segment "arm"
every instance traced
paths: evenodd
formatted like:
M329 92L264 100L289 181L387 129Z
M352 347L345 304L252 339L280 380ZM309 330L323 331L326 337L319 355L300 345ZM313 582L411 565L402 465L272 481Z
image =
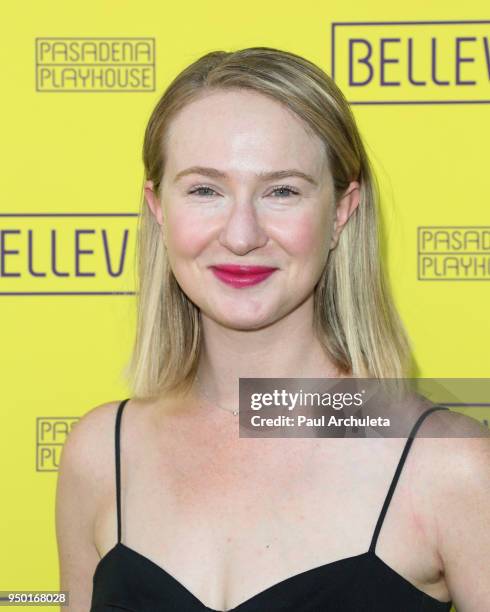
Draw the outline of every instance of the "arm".
M457 612L480 612L490 609L490 437L476 437L447 440L448 454L445 459L445 474L441 476L444 494L440 496L437 505L436 520L440 554L443 562L446 580Z
M95 408L81 418L72 429L63 447L58 472L56 495L56 530L59 562L60 590L68 590L70 605L61 609L73 612L85 612L89 611L92 592L92 579L99 556L94 543L94 522L97 504L105 479L103 475L114 462L105 459L113 448L114 407L114 403L108 403ZM107 469L102 469L105 464Z

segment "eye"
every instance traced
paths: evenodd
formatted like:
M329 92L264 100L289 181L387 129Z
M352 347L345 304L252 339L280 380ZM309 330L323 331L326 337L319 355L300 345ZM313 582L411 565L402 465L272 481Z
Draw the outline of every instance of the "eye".
M215 194L217 193L211 188L207 186L203 185L202 186L198 186L195 188L189 191L189 194L195 194L199 195L208 196L213 195L209 193L201 193L204 191L212 192Z
M282 185L274 188L270 194L279 194L276 196L280 198L285 197L286 199L291 195L299 195L298 191L291 187L286 185ZM209 197L217 193L215 190L206 185L202 185L196 187L188 192L190 194L194 195L194 194L205 197Z
M297 195L300 193L291 187L286 185L282 185L284 186L279 186L273 189L274 190L270 193L282 192L283 193L279 193L278 197L285 197L285 193L287 195Z

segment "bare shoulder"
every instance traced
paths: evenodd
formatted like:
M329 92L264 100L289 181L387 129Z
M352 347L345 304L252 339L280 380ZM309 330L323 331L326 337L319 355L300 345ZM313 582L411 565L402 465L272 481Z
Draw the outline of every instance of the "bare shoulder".
M417 444L419 448L419 467L421 472L423 464L425 472L434 483L434 489L444 494L462 487L466 489L468 478L472 480L490 476L490 430L476 419L452 410L439 410L429 415L423 422L417 434Z
M58 471L56 495L56 533L58 549L60 580L60 588L70 592L70 610L89 610L93 573L99 558L93 539L93 524L98 503L111 477L114 463L114 427L118 401L111 401L94 407L82 416L72 428L63 446Z
M457 485L459 479L474 474L479 462L487 460L490 447L490 430L476 419L452 410L441 410L431 414L422 424L417 436L423 440L422 445L425 453L424 461L427 465L429 459L431 464L438 472L438 480L444 487L448 486Z
M443 452L439 452L439 477L444 494L456 493L462 507L472 502L471 496L476 494L482 485L486 485L489 496L490 494L490 430L474 418L453 412L443 414L440 426ZM451 503L456 502L455 498Z
M458 611L490 609L490 587L486 568L490 567L490 430L476 419L451 411L439 411L431 414L421 426L421 438L415 441L419 449L414 481L418 481L417 503L423 508L429 520L449 591Z
M75 424L72 428L63 447L62 457L62 461L68 462L73 467L80 466L83 472L88 473L93 466L97 467L100 450L107 448L105 443L114 435L114 429L110 427L115 424L115 417L119 401L111 401L96 406L87 411Z
M62 483L68 481L80 487L86 487L85 493L92 498L99 492L111 470L110 461L113 457L114 451L114 437L115 417L119 401L111 401L93 407L81 417L73 426L63 446L58 473L58 477Z

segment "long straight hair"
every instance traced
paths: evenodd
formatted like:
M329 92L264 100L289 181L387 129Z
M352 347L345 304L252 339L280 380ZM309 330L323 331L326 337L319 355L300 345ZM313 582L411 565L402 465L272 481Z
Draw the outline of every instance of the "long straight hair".
M171 121L186 104L217 90L248 89L270 97L292 110L323 141L332 174L336 203L353 179L360 182L360 202L341 233L336 247L330 251L324 270L314 290L314 330L326 353L340 372L350 376L381 379L408 377L411 373L413 359L408 338L394 304L380 257L379 230L379 188L348 102L332 79L316 65L296 54L267 47L254 47L231 52L218 51L207 53L188 66L170 83L153 110L145 131L143 149L145 180L153 181L156 194L161 201L161 181L165 171L167 133ZM134 397L146 398L189 388L195 377L201 346L201 313L180 288L170 268L159 225L149 210L143 191L137 230L136 331L133 349L125 374Z

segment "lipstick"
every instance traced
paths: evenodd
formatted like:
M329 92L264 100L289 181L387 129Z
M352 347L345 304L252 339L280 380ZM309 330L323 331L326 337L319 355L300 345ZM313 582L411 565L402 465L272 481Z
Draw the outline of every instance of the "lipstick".
M246 287L260 283L270 276L277 268L273 267L261 266L232 265L226 264L211 266L212 271L218 279L227 284L236 288Z

